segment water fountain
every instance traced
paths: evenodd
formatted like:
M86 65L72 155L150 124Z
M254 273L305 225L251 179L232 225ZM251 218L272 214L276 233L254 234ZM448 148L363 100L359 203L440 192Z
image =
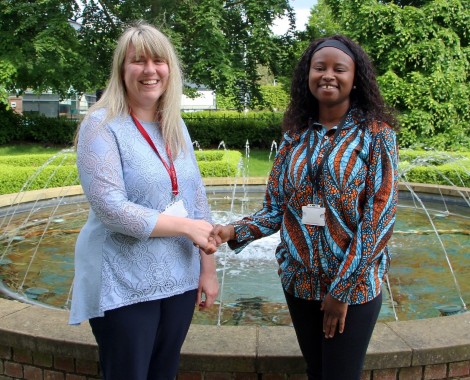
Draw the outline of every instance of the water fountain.
M384 292L386 300L379 320L403 320L427 318L464 311L470 299L470 286L469 275L465 268L470 267L470 258L465 254L470 248L468 236L470 228L469 199L468 191L452 186L458 197L445 197L442 192L443 187L433 187L439 191L433 196L415 193L412 185L403 182L401 191L397 225L391 242L392 264L388 285ZM86 219L88 205L83 196L67 196L70 187L65 187L51 199L40 201L36 198L23 203L26 192L19 192L9 206L1 208L2 249L0 253L0 274L2 278L1 289L6 296L30 303L36 303L47 307L68 309L73 275L73 251L76 235ZM289 325L290 321L276 273L276 265L273 252L279 240L278 234L253 243L239 255L232 255L224 245L217 254L220 279L222 284L218 308L203 314L196 314L195 322L207 324L236 324ZM223 187L208 186L207 191L215 221L225 223L252 212L261 204L264 186L247 186L245 179L249 174L242 166L241 184ZM246 157L249 161L250 151L248 141L246 147ZM269 159L278 146L273 142ZM218 148L225 149L225 143L221 142ZM56 159L63 159L59 153Z
M271 273L274 282L256 280L256 293L248 290L244 296L240 286L231 284L231 277L236 280L250 267L260 266L260 262L275 266L271 254L260 256L266 249L267 241L262 241L252 254L256 265L241 255L237 256L223 250L218 255L221 268L225 268L223 310L230 313L220 315L221 326L217 325L217 312L203 316L202 324L193 324L183 348L180 374L184 374L225 378L238 375L261 379L267 374L276 374L284 378L303 373L303 362L291 327L282 325L289 322L283 319L283 303L266 302L267 290L279 286L275 274ZM452 313L466 308L465 302L469 301L468 261L469 239L468 189L444 186L431 188L435 194L425 195L431 189L415 184L402 184L399 214L410 209L412 214L403 214L403 224L394 230L397 237L418 236L418 242L392 241L394 259L389 279L394 299L387 302L399 309L402 304L416 305L424 296L414 291L427 288L434 301L430 308L436 317L441 311ZM20 298L21 303L0 299L0 346L34 356L34 364L29 364L27 370L55 372L64 376L91 376L98 379L97 349L88 326L73 327L67 326L67 312L54 306L49 308L30 306L25 303L40 303L51 294L49 284L52 279L27 261L22 266L45 278L45 286L36 282L30 283L22 274L11 280L13 287L7 290L7 298ZM469 312L443 318L430 318L395 322L392 313L384 317L393 321L378 322L368 352L365 365L365 378L375 378L385 371L398 379L409 378L422 379L423 374L442 368L442 378L460 378L470 358ZM0 252L0 272L4 282L9 277L6 270L12 265L8 250L16 246L29 247L31 256L40 256L32 237L42 239L41 246L51 237L56 237L72 253L76 231L82 223L66 225L69 215L86 215L86 205L82 204L79 186L24 193L14 196L0 196L0 222L2 234L6 239ZM222 221L235 219L235 213L245 214L251 211L250 200L265 187L263 181L257 186L244 186L244 181L231 179L229 186L207 186L209 196L214 202L213 211L223 204L229 205L227 209L216 212ZM58 264L57 274L61 275L72 270L71 260L64 260L64 254L51 244L47 265ZM441 299L440 287L441 277L450 277L451 298ZM21 369L23 364L12 356L7 363L0 363L6 374L12 363ZM408 281L398 280L400 272L421 270ZM419 279L427 272L431 273L431 286L423 286ZM235 286L239 297L232 303L228 296L230 286ZM416 252L421 250L433 258L414 260ZM52 357L53 365L41 365L41 360ZM75 369L66 369L60 364L72 361ZM227 326L227 319L238 321L241 326ZM26 217L14 221L12 217L21 213ZM409 263L398 264L407 257L413 258ZM428 248L437 247L437 251L429 255ZM263 281L267 283L267 289L259 289ZM65 300L69 299L69 289L65 288ZM421 242L428 243L425 249L420 246ZM415 198L414 193L419 194L420 202ZM25 292L29 288L37 288L32 292ZM443 243L437 241L436 232ZM59 308L66 307L66 301Z

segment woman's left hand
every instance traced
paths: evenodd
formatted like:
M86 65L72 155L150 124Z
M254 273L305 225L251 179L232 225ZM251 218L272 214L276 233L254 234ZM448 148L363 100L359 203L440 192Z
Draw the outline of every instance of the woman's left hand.
M348 304L340 301L334 298L328 293L321 305L321 309L324 313L323 322L323 331L325 335L325 338L333 338L337 328L339 333L343 333L345 326L345 320L348 308Z
M196 303L199 307L199 310L211 307L214 303L218 294L219 288L219 284L216 272L214 271L206 271L202 270L200 275L199 284ZM203 298L203 292L205 296L203 300Z

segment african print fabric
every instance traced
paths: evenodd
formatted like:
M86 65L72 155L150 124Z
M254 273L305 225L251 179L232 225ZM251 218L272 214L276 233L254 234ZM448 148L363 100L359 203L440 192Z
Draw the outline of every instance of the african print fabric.
M229 241L229 245L237 254L254 240L270 235L280 230L280 242L275 253L279 266L279 273L283 288L292 295L306 300L322 300L328 292L336 299L351 304L360 304L370 301L380 293L382 284L389 267L390 259L387 243L392 234L395 220L398 195L398 154L395 132L384 123L375 123L371 126L363 127L350 113L334 144L332 140L336 128L328 131L320 125L314 125L310 134L307 129L300 133L285 133L282 140L271 171L262 208L258 212L235 223L236 241ZM314 203L326 208L326 223L324 227L302 224L302 206ZM306 165L312 165L312 170L315 174L323 155L332 148L320 174L318 192L315 194ZM311 162L307 162L308 136L313 152Z

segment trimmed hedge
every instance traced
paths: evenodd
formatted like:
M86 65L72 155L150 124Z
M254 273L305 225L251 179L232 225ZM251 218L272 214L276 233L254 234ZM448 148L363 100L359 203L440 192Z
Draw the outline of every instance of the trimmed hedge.
M282 134L281 126L283 114L272 112L251 112L246 114L235 112L209 112L200 112L186 113L182 115L186 124L192 140L197 141L199 145L205 148L216 148L223 141L226 147L230 149L244 149L247 143L253 148L267 149L271 147L273 141L280 141Z
M219 151L196 151L196 157L202 177L234 177L239 174L239 165L241 161L241 153L237 151Z
M77 185L78 183L78 173L75 165L51 166L45 167L38 171L38 167L25 166L21 167L14 167L1 164L0 167L0 194L9 194L18 192L21 190L36 190L48 188Z
M10 144L13 141L17 141L23 139L24 137L22 126L22 117L16 113L11 110L7 110L5 105L0 101L0 145Z
M47 153L24 155L0 156L0 165L9 165L15 167L40 167L48 162L48 166L61 165L74 165L76 161L75 154L65 154L60 152L53 155Z
M58 187L78 184L78 176L75 164L75 153L70 150L65 150L54 155L43 154L0 156L0 195L19 192L28 181L27 190L43 189L49 187ZM399 169L402 181L421 183L436 184L464 187L470 187L470 153L455 153L401 150ZM195 153L201 173L203 177L233 177L240 175L241 155L240 151L224 150L196 150Z
M418 151L400 150L400 172L403 180L410 182L436 184L463 187L470 187L470 153L459 152L453 153L426 151Z
M0 156L0 194L9 194L18 192L21 190L37 190L47 188L75 185L79 184L78 173L76 166L76 157L74 152L68 151L66 152L61 152L53 156L46 154L20 155L8 156ZM196 151L196 156L201 173L203 177L235 177L238 173L238 169L241 158L241 153L237 151L223 151Z
M42 115L35 116L24 116L23 120L26 139L32 141L47 145L70 145L73 143L78 123L76 120L71 120L63 117L52 119Z
M203 149L217 148L223 140L226 147L232 149L244 149L247 141L251 148L265 149L270 147L273 141L279 141L282 135L281 126L283 114L279 112L256 112L242 113L234 111L204 111L198 112L183 113L182 116L186 123L192 140L198 142ZM41 115L28 115L20 116L11 110L7 110L0 105L0 145L4 145L19 141L59 146L69 146L73 141L77 128L78 121L64 118L51 118Z

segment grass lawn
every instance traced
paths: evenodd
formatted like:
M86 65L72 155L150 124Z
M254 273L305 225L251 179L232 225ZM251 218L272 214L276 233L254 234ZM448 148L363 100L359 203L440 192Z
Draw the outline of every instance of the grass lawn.
M248 158L245 151L241 151L243 159L243 164L245 168L247 176L254 177L267 177L269 174L272 167L273 162L275 154L274 150L271 154L270 150L251 149Z

